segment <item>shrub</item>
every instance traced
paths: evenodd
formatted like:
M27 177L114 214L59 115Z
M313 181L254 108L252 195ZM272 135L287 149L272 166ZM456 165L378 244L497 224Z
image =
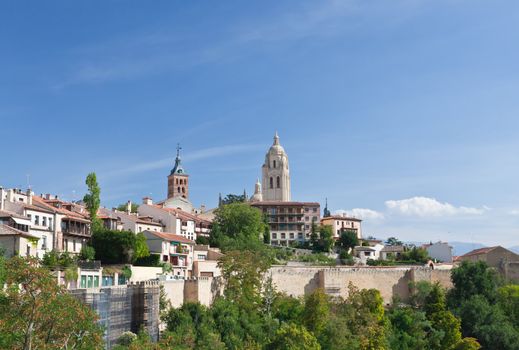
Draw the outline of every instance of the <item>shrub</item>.
M93 247L89 246L83 246L79 254L79 259L82 260L89 261L93 261L95 258L95 250Z

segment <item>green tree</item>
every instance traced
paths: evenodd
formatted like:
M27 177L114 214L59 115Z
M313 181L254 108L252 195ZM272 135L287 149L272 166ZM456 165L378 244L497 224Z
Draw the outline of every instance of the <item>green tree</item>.
M474 338L467 337L462 339L460 343L459 343L455 346L454 350L478 350L482 347L481 346L478 341Z
M297 323L301 322L304 309L304 305L301 299L288 296L284 294L280 294L275 297L272 307L272 311L273 317L281 322L292 322Z
M390 310L388 315L391 325L391 330L389 340L391 349L398 350L413 350L426 349L428 346L427 336L431 328L431 323L426 318L425 313L409 307L398 307Z
M331 226L325 225L321 225L318 230L319 234L319 239L318 239L316 244L313 245L313 249L316 251L321 252L329 252L333 246L334 242L333 235L333 231Z
M244 203L232 203L221 207L216 210L210 241L211 245L219 247L224 251L249 249L250 250L259 250L263 248L263 237L265 230L265 225L261 211Z
M423 249L424 248L411 247L409 250L409 248L404 252L402 254L400 258L398 259L400 260L419 263L426 263L430 258L428 254L427 250Z
M131 205L130 212L133 213L138 213L138 211L139 205L137 204L132 202ZM127 210L127 203L123 203L123 204L118 205L117 210L122 212L126 212Z
M356 232L351 230L344 230L346 231L342 231L338 241L337 241L336 245L341 248L348 252L355 247L359 245L359 241Z
M399 240L395 237L389 237L385 242L386 245L393 246L399 246L403 245L403 242Z
M115 264L132 263L135 259L136 245L137 237L132 231L116 231L105 229L101 229L94 231L91 242L96 254L96 260L100 260L104 264Z
M97 316L93 310L82 304L58 285L55 278L47 269L39 267L36 259L25 259L13 256L6 264L6 281L7 288L1 292L3 301L0 305L0 349L65 349L101 349L103 345L102 336L103 332L96 323Z
M349 291L345 307L345 312L348 316L351 333L357 338L360 350L382 350L388 348L387 336L389 324L384 310L383 301L379 291L374 289L364 289L360 290L350 283L348 287Z
M246 198L244 194L242 195L229 194L225 196L226 197L222 200L222 204L226 205L236 203L242 203L246 201Z
M447 310L445 293L439 284L435 284L429 294L425 299L424 309L428 319L431 323L433 328L442 334L431 342L431 348L440 350L447 349L453 349L462 340L461 333L461 323L459 319L454 316L451 312Z
M462 302L457 311L462 320L462 329L465 336L477 338L484 349L493 349L506 350L519 349L519 333L517 328L515 328L508 318L506 313L513 312L513 310L506 310L506 312L500 308L498 304L492 304L482 295L475 295Z
M92 227L92 231L96 231L98 229L102 227L101 221L97 217L97 213L100 206L100 189L95 172L92 172L87 175L85 182L88 188L88 192L83 198L83 200L89 213Z
M305 303L302 317L303 323L307 329L313 333L317 338L321 335L325 328L327 324L330 311L330 306L328 298L323 289L317 289L311 294L305 298Z
M135 248L134 259L140 259L148 257L150 254L145 235L141 232L140 232L136 234L135 244Z
M507 311L509 318L515 327L519 329L519 285L507 285L498 289L498 302L502 309Z
M227 298L246 310L259 310L262 301L261 294L263 279L263 275L270 266L270 260L260 251L243 250L245 251L229 251L219 260L218 265L221 270L225 285L224 293Z
M451 271L451 278L454 286L449 293L449 304L453 307L455 307L471 297L478 294L483 296L490 302L494 302L497 298L497 291L498 287L496 274L486 263L481 261L475 262L462 261L461 265Z
M95 250L93 247L86 245L84 245L81 250L79 255L79 259L81 260L88 261L93 261L95 258Z
M321 348L315 336L310 333L304 326L292 323L285 323L280 327L271 343L267 347L268 350L320 350Z

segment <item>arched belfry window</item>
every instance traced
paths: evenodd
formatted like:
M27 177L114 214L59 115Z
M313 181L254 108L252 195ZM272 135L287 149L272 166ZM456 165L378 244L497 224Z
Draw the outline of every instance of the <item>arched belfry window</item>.
M270 177L270 188L273 188L273 179L274 178Z
M276 187L279 188L280 188L280 178L281 177L277 176L276 181Z
M179 193L181 192L181 188L179 186L178 189L177 189Z
M273 163L273 168L276 168L276 160L274 160Z

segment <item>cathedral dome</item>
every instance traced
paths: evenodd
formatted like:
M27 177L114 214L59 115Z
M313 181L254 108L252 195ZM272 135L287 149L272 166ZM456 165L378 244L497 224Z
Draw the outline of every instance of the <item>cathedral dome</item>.
M286 157L286 153L284 149L280 144L279 141L279 137L277 132L276 131L274 138L274 142L272 146L270 148L268 152L271 155L285 155Z

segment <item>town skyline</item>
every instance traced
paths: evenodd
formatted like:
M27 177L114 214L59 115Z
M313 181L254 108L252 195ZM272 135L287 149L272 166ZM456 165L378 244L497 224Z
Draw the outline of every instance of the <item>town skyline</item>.
M166 198L166 178L174 163L177 142L181 144L184 164L190 176L190 197L195 205L217 206L219 193L252 194L266 153L276 129L290 158L293 200L318 201L323 209L326 197L331 212L343 211L363 218L364 233L380 237L395 236L407 241L437 240L475 242L490 245L518 246L519 193L515 182L519 175L517 129L519 104L515 96L519 81L515 68L518 49L513 46L517 4L501 2L416 2L398 1L389 6L379 2L374 7L359 1L302 3L275 2L263 6L220 3L217 7L171 2L122 8L120 3L107 3L101 12L97 6L79 5L69 13L64 1L2 11L0 38L4 44L0 72L9 83L0 88L1 147L11 154L10 167L1 167L0 186L26 189L29 184L36 193L53 193L71 201L83 198L85 176L95 170L100 181L102 204L110 208L130 200L139 203L145 195L158 200Z

